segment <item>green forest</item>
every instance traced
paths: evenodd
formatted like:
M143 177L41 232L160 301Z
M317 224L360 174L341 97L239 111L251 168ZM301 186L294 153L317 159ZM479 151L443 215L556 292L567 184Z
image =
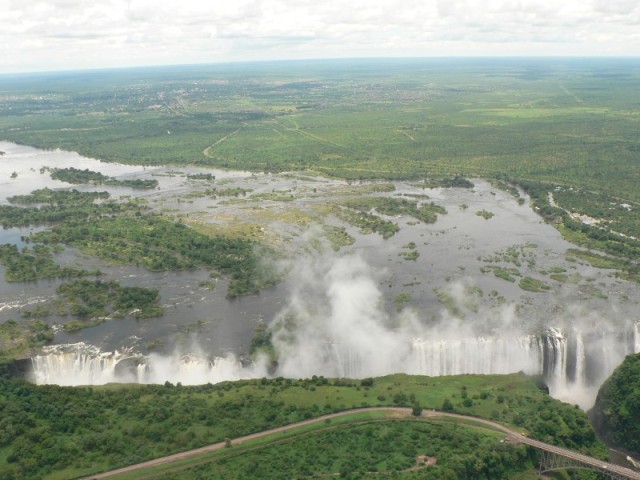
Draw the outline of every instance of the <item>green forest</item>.
M80 192L76 190L62 190L40 189L29 194L11 197L8 201L22 206L0 205L0 222L4 227L47 224L52 228L34 234L26 240L38 244L19 251L16 246L7 244L0 247L0 262L7 267L6 276L8 281L22 281L90 275L99 275L98 271L88 271L56 265L52 257L52 249L61 244L70 245L90 254L118 263L125 263L141 266L151 271L179 270L199 268L209 268L230 277L228 296L233 297L255 293L277 281L269 264L269 257L273 252L251 240L221 236L208 236L166 216L147 213L144 203L134 200L118 201L110 200L107 192Z
M73 478L220 441L337 411L366 406L402 406L441 409L489 418L514 426L535 438L604 458L606 451L597 438L583 410L550 398L532 377L516 374L504 376L427 377L400 375L359 380L314 378L303 380L277 378L230 382L189 387L180 385L112 385L101 387L78 387L36 386L17 379L3 378L0 383L0 474L3 479L50 479ZM402 470L415 463L414 452L439 456L440 478L462 478L476 463L469 463L477 448L485 477L528 468L529 463L513 464L532 455L520 448L502 447L497 437L446 425L427 430L419 425L393 425L378 427L356 426L352 436L348 431L330 432L301 440L336 452L335 458L320 455L306 470L298 461L291 463L292 474L312 470L319 473L363 471L362 461L372 470ZM248 469L252 461L272 451L266 450L250 460L238 459L203 466L209 478L222 468L229 479ZM293 447L273 446L278 453L260 464L261 472L273 471L286 463ZM392 437L399 442L392 455L382 455L382 447L371 448ZM202 478L197 472L181 478ZM434 441L418 442L423 434ZM452 467L459 459L464 459L462 465ZM452 468L456 476L446 473Z
M348 179L419 179L430 187L432 178L448 177L450 186L470 187L469 176L492 178L510 188L521 184L531 194L544 217L562 217L562 231L570 241L628 258L638 259L640 231L637 157L640 150L637 129L640 95L637 85L640 75L637 63L623 59L505 59L488 62L444 59L386 59L355 62L333 61L180 67L165 67L161 73L155 69L133 69L107 74L99 72L34 75L19 82L9 77L0 78L0 138L48 149L61 148L108 161L147 165L197 165L269 172L308 170ZM99 173L68 168L52 170L51 174L74 183L114 181ZM361 228L389 237L394 234L394 226L363 215ZM3 225L26 224L17 213L3 206L0 216ZM47 218L62 218L56 208L30 214L29 222L45 222ZM588 225L569 216L569 212L588 215L599 221ZM553 192L556 205L545 205L547 192ZM151 182L131 187L152 187Z
M595 425L602 430L605 439L613 444L630 452L635 456L640 456L640 354L627 356L623 362L602 386L594 407L590 413Z
M88 169L82 170L71 167L67 168L53 168L51 171L51 178L73 184L89 184L102 185L125 186L135 188L154 188L158 186L158 181L154 179L142 180L144 179L116 179L103 174L99 172L95 172Z
M535 212L578 248L567 251L567 258L614 271L619 278L640 282L640 135L640 67L633 59L540 59L493 60L403 59L212 65L0 76L0 139L44 149L63 149L101 160L136 165L219 168L344 179L353 193L352 182L405 180L420 188L474 188L474 177L486 178L523 205L528 197ZM263 379L192 386L178 384L81 387L36 386L13 376L14 360L52 341L55 330L44 321L52 314L70 318L61 326L67 336L110 318L154 318L164 314L158 290L105 279L101 271L57 261L70 249L115 264L133 265L154 272L203 269L228 278L227 299L254 294L279 282L278 249L259 238L196 228L197 223L151 207L149 201L80 190L108 185L136 189L137 194L153 194L159 183L156 179L117 179L89 169L47 168L40 172L75 186L68 189L40 189L8 198L0 207L2 227L44 227L22 239L25 245L0 244L0 262L7 282L56 281L55 298L20 310L21 319L0 323L0 478L8 480L61 480L80 477L290 423L356 407L389 405L458 412L502 422L538 439L605 459L607 454L584 411L550 398L540 379L518 374L503 376L415 377L400 375L371 379ZM355 478L535 479L536 453L522 446L504 445L494 433L456 424L371 420L340 426L329 423L317 432L253 448L251 456L235 445L199 464L151 477L164 479L332 477ZM399 216L431 225L448 212L425 195L381 197L395 188L394 184L358 185L368 196L328 198L323 209L344 223L386 239L400 233ZM603 387L592 415L608 441L640 456L638 355L628 357ZM251 196L252 188L224 187L211 173L188 173L183 180L203 187L178 201L223 197L267 216L262 204L293 201L293 192L276 190ZM509 286L539 295L555 286L491 259L484 268ZM322 225L333 249L356 242L343 226ZM413 266L420 255L413 241L396 254ZM478 209L476 214L488 229L498 221L493 211ZM519 267L526 253L505 252L503 260ZM419 455L438 458L436 465L415 467ZM400 292L395 301L398 310L411 301L411 294ZM558 282L567 281L569 272L560 269L549 276ZM268 349L269 339L256 337L253 350ZM577 472L570 478L593 478L590 473ZM436 292L446 308L446 292Z

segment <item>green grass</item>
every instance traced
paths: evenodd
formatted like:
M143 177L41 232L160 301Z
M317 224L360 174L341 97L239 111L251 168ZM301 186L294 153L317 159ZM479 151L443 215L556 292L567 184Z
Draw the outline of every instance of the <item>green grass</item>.
M618 258L604 256L593 252L586 251L575 249L569 249L566 253L567 258L577 259L585 262L596 268L607 269L624 269L627 265L627 263Z
M569 275L561 273L552 273L554 274L550 274L550 278L561 283L565 283L569 281Z
M530 277L526 276L519 281L519 285L521 289L532 292L542 292L550 289L549 285L547 285L544 281Z
M502 279L513 283L517 280L506 270L498 267L494 267L493 269L494 273L495 276Z

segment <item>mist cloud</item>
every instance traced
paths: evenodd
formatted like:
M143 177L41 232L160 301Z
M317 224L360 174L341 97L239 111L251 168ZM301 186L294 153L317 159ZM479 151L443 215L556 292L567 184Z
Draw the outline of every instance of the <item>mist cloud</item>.
M580 305L569 305L555 317L541 321L521 317L512 303L500 306L472 305L479 297L470 278L450 284L443 291L456 303L468 306L464 316L453 314L443 307L439 320L426 320L410 309L390 314L379 286L385 272L373 269L357 254L342 257L323 256L301 260L291 270L288 283L291 292L286 305L270 323L269 328L278 363L275 370L265 356L242 362L232 355L211 358L204 344L177 348L172 354L143 356L132 351L107 354L86 345L46 347L43 355L34 358L34 378L37 383L81 384L120 381L196 384L268 376L307 378L313 376L360 378L396 373L420 374L430 376L464 374L501 374L522 371L529 374L544 374L553 395L587 408L592 405L599 386L628 353L640 350L640 325L628 319L587 310ZM562 297L549 300L562 302Z

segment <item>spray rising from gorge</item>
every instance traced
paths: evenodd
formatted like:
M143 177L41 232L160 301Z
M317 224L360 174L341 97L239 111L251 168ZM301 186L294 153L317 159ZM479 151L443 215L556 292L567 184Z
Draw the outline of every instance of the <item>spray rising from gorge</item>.
M177 349L170 355L142 355L134 351L102 352L96 347L81 344L46 347L40 355L33 358L33 380L40 384L49 383L75 385L121 382L198 384L272 375L297 378L314 376L360 378L401 372L432 376L466 374L497 374L519 372L544 375L552 395L587 408L592 405L599 386L628 353L640 352L640 325L631 320L618 319L614 322L592 312L588 314L575 307L565 316L533 324L517 314L513 305L481 309L472 317L457 318L443 311L438 319L428 321L420 317L420 313L407 309L394 316L384 309L384 298L379 287L380 272L373 269L359 256L347 256L330 261L322 259L297 264L290 282L291 292L288 303L270 324L269 331L278 364L274 367L265 355L241 362L233 355L210 358L203 344Z

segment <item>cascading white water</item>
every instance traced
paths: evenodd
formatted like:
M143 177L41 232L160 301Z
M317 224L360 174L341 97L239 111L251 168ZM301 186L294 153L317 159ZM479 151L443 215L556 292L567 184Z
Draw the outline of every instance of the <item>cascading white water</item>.
M206 357L189 354L188 355L164 357L159 355L152 355L146 359L141 383L162 383L166 381L188 385L192 385L208 383L218 383L224 381L263 376L267 374L256 366L246 368L232 356L226 357L216 357L210 360Z
M537 343L537 338L532 336L507 338L495 337L482 337L445 340L417 338L413 344L412 367L409 372L431 376L470 374L493 374L508 373L520 371L531 374L541 373L540 365L541 353Z
M102 352L96 347L81 343L69 345L57 345L43 348L42 354L32 358L33 372L33 380L38 384L77 385L86 385L103 384L113 382L135 382L136 378L124 372L116 373L117 366L126 360L141 357L139 355L128 352Z
M622 360L626 354L640 352L640 324L636 323L624 332L607 331L585 333L575 328L566 333L557 328L549 328L541 335L511 335L501 331L500 335L439 339L434 335L393 344L393 351L380 350L377 355L377 365L372 364L370 350L360 351L353 342L329 342L319 349L322 353L313 372L306 371L292 372L290 365L295 364L295 358L283 359L288 361L289 369L285 376L308 376L312 374L358 378L401 372L431 376L470 374L502 374L522 371L528 374L543 374L553 396L588 408L594 400L599 386ZM199 384L267 376L266 367L260 363L244 366L232 356L209 359L204 355L143 356L132 352L100 352L98 348L80 344L46 347L40 355L33 357L33 380L39 384L80 385L102 384L113 382L165 383ZM282 375L283 371L276 371L275 375Z
M131 352L102 352L96 347L79 343L74 344L45 347L41 354L32 358L32 380L37 384L78 385L100 385L110 383L163 383L167 381L189 385L235 380L267 375L258 368L246 368L233 357L216 357L212 360L192 355L175 356L166 357L155 355L147 357Z
M574 383L582 385L586 384L586 371L585 369L586 355L583 336L581 332L576 332L576 350L575 355L576 361L575 368Z
M558 384L567 384L567 362L568 358L567 351L567 340L559 329L554 328L550 328L544 338L546 342L546 351L542 354L546 364L540 373L544 373L548 379L551 385Z

